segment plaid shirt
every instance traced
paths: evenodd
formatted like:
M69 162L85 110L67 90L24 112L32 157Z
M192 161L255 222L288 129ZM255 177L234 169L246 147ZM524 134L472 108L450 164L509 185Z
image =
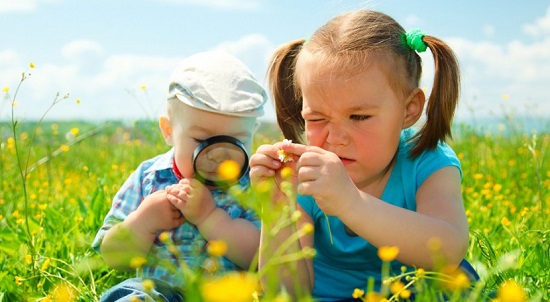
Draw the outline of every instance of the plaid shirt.
M145 197L156 191L165 189L168 185L175 184L178 180L172 168L174 153L173 148L166 153L142 162L138 167L129 177L114 197L111 208L93 242L92 246L97 252L107 231L122 221L132 212L136 210ZM158 279L166 281L174 285L183 285L181 270L178 270L180 260L184 260L193 270L199 266L208 270L212 263L208 260L206 249L207 242L200 234L195 226L186 222L180 226L168 231L177 250L179 257L175 257L157 237L154 242L152 249L149 255L153 255L153 260L160 260L156 264L149 261L143 268L141 277ZM216 190L212 191L217 207L224 209L232 218L242 218L250 221L259 228L260 223L255 213L251 210L243 209L240 205L221 190ZM216 263L218 273L239 268L227 259L223 258ZM246 187L249 183L248 177L243 177L240 182L241 186Z

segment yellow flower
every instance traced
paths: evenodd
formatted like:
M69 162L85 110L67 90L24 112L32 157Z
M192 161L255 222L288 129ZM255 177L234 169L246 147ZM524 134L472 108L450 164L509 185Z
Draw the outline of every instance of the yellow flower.
M363 297L364 293L364 290L363 290L356 288L355 288L352 295L353 298L356 299Z
M149 292L150 291L155 287L155 284L153 280L149 279L145 279L142 284L145 291Z
M201 292L205 302L246 302L251 301L254 294L258 289L258 281L254 275L245 273L233 272L220 277L206 280L201 286Z
M76 101L77 104L80 104L81 103L81 99L79 98L77 98Z
M227 251L227 245L225 241L217 240L213 240L208 243L207 250L210 255L216 257L220 257L225 255Z
M70 150L70 147L67 145L64 144L60 146L60 150L64 152L66 152Z
M43 263L41 267L41 270L45 270L49 267L50 263L50 258L46 258Z
M32 256L30 254L26 254L25 257L25 262L29 265L33 264L32 263Z
M18 211L19 210L15 210L12 214L13 217L18 218L20 217L20 215Z
M313 224L309 223L306 223L302 225L302 229L304 233L304 234L308 234L312 233L314 229Z
M501 302L522 302L527 300L526 294L523 288L517 283L513 280L508 280L499 286L497 293L497 299Z
M2 90L3 93L8 93L8 92L10 88L6 86L6 88L5 86Z
M493 186L493 190L496 192L498 192L502 190L502 185L500 184L496 184Z
M75 136L77 136L79 132L79 129L77 128L72 128L70 129L70 133L71 133Z
M504 226L509 226L511 225L511 221L506 217L503 217L501 220L501 224Z
M224 180L229 181L236 180L239 176L241 171L240 167L235 161L229 160L224 160L219 166L217 171L219 176Z
M483 174L479 173L475 173L477 174L474 174L473 178L475 179L479 179L483 178Z
M442 280L442 286L452 291L462 291L470 286L470 281L466 275L463 271L453 266L447 266L442 269L443 273L447 275L448 278L446 280Z
M400 293L401 291L405 289L405 285L400 281L396 281L398 282L393 282L390 286L390 291L394 294Z
M147 89L147 85L142 85L138 87L140 88L138 89L142 90L146 90Z
M72 288L68 285L66 284L62 284L55 287L52 293L52 301L68 301L68 302L77 300L76 299L76 294Z
M292 177L293 173L292 169L289 167L284 167L281 171L280 173L282 178L286 179L290 179Z
M130 262L130 267L135 269L140 268L147 263L147 259L143 257L139 256L137 257L133 257Z
M396 246L382 246L384 247L380 247L378 251L378 255L381 260L385 262L389 262L395 259L397 256L399 252L399 248Z
M162 232L159 236L159 240L164 243L168 242L170 238L170 236L168 232Z
M19 276L15 276L15 282L17 286L22 285L23 281L25 281L25 279Z
M418 268L416 271L416 275L419 277L421 277L425 275L425 270L421 268Z
M32 62L30 62L29 65L30 68L33 69L35 68L35 64Z

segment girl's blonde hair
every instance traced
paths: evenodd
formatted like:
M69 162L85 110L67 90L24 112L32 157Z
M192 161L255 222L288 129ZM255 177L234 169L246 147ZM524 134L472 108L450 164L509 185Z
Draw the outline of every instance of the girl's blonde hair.
M389 83L396 93L406 96L419 87L422 70L421 59L416 52L408 47L405 38L406 31L392 18L380 12L369 10L359 10L337 16L316 31L308 40L302 39L292 41L278 48L273 55L268 71L269 86L275 105L278 123L285 137L297 142L303 142L303 133L305 129L305 123L301 115L302 97L298 80L304 70L300 63L300 53L306 53L315 58L314 66L309 62L307 72L325 71L329 69L333 76L353 76L359 74L370 64L376 63L387 73ZM435 148L440 141L444 142L447 137L451 137L451 122L458 102L460 81L458 62L455 55L448 45L434 37L425 35L423 40L433 54L435 70L432 90L427 104L425 124L412 140L414 145L410 153L411 157L416 157L426 150Z

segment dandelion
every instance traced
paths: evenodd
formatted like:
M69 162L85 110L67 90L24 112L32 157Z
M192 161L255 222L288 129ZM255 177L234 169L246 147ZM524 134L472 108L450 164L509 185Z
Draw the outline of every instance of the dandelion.
M52 294L52 301L75 301L76 299L76 293L74 293L74 291L70 286L66 284L62 284L55 287Z
M381 260L385 262L389 262L395 259L397 256L399 252L399 248L396 246L384 246L379 248L378 252L378 256Z
M2 92L7 94L10 88L6 86L6 88L5 86L2 90Z
M511 221L506 217L503 217L501 220L501 224L506 227L510 226L511 225Z
M30 254L26 254L25 257L25 262L29 265L33 264L32 263L32 256Z
M81 103L81 99L79 98L77 98L76 101L77 104L80 104Z
M473 178L477 180L483 178L483 174L479 173L475 173L477 174L474 174Z
M35 64L32 62L30 62L29 65L30 68L33 69L35 68Z
M217 240L213 240L208 243L208 245L207 250L210 255L216 257L220 257L225 255L227 251L227 245L225 241Z
M519 284L512 280L508 280L499 286L497 293L497 298L499 302L519 302L526 301L526 295L524 290Z
M225 160L219 165L218 170L218 174L223 180L228 181L236 180L239 177L240 173L240 167L235 161L231 160Z
M63 152L67 152L71 149L70 148L68 145L64 144L60 146L60 150Z
M500 184L496 184L493 186L493 190L496 192L500 192L502 189L502 185Z
M352 296L354 299L358 299L362 297L363 297L364 293L365 293L364 290L363 290L356 288L355 288L353 292Z

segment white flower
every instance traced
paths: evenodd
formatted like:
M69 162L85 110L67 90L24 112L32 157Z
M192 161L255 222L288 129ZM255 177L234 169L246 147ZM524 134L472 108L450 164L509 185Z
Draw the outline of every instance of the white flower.
M278 157L281 162L285 163L291 161L293 161L293 159L290 154L286 153L284 150L280 149L276 152L278 152ZM282 142L282 146L289 146L292 142L292 140L286 139L285 138Z

